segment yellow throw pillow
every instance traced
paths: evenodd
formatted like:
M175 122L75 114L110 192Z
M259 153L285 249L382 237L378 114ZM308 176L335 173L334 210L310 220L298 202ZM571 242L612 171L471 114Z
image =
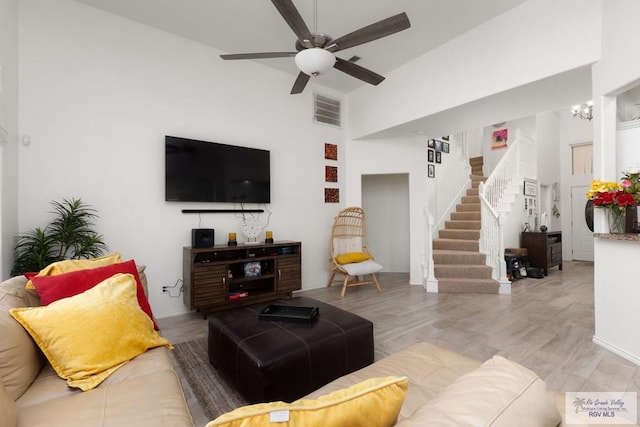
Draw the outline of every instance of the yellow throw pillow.
M206 427L224 426L229 427L270 426L287 427L292 426L317 427L389 427L395 423L406 395L408 387L408 377L386 377L370 379L341 390L337 390L327 395L322 396L315 400L309 399L300 399L291 403L279 402L263 403L242 407L223 415L208 423Z
M94 268L122 262L120 253L116 252L102 257L87 259L73 259L60 261L50 264L40 271L36 276L37 277L58 275L63 273L85 269ZM28 289L36 289L30 279L25 286Z
M372 259L372 255L362 252L350 252L352 253L347 253L339 255L335 257L337 264L346 264L362 262L367 260Z
M29 333L43 352L58 375L67 380L68 386L80 388L85 391L96 387L121 365L151 348L162 346L173 348L169 341L157 334L150 318L140 307L137 299L136 282L132 274L116 274L88 290L75 296L58 300L47 306L26 308L12 308L10 313Z

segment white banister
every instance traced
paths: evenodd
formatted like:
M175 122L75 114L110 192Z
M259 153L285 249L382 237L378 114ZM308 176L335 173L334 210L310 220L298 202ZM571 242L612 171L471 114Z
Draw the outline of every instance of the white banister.
M506 215L510 209L511 196L519 191L523 171L528 170L535 161L535 147L532 139L518 129L516 133L516 138L485 182L479 185L479 193L481 204L481 228L480 251L487 255L487 264L492 267L492 277L500 283L500 293L510 293L510 282L506 275L506 262L504 258L504 227Z

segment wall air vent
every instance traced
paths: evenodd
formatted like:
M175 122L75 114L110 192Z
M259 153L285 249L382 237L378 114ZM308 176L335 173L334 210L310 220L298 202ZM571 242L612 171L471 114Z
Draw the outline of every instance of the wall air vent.
M314 122L319 123L327 124L338 127L341 127L341 101L318 93L314 91L313 96L314 111L313 116Z

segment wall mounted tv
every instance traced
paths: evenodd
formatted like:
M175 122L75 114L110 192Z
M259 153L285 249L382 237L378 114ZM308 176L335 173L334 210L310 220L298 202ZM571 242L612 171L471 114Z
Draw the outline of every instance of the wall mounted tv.
M165 201L202 202L265 203L270 203L270 151L169 136L165 136Z

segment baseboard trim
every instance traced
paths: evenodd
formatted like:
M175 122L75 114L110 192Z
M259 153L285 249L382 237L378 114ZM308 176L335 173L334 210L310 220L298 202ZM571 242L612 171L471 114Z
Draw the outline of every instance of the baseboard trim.
M596 344L630 361L637 365L640 365L640 356L632 354L614 345L609 343L606 341L601 339L594 335L592 341Z

